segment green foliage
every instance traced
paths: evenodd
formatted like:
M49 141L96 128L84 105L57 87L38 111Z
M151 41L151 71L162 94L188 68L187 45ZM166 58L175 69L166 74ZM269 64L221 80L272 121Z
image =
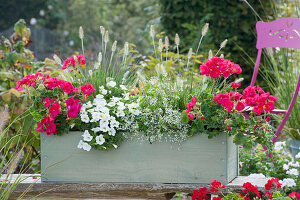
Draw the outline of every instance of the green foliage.
M3 37L2 36L0 46L0 107L7 106L10 108L9 119L10 122L14 121L18 116L26 111L31 102L27 95L22 94L18 91L14 89L18 80L36 70L43 72L55 69L55 66L51 60L47 59L43 62L34 62L34 53L29 50L28 47L30 43L30 38L31 32L26 26L25 21L21 19L15 24L14 29L15 31L9 39ZM9 144L11 145L11 153L12 153L18 150L16 145L18 141L25 144L24 153L27 159L22 159L20 163L30 165L31 159L38 155L39 147L39 134L32 132L34 125L33 119L28 114L27 116L15 122L6 133L5 138L13 138ZM8 141L6 140L0 140L0 149ZM38 170L39 166L39 162L34 166L29 170ZM21 131L22 129L22 134L16 134ZM18 171L20 166L15 169Z
M168 35L175 36L175 33L178 33L184 46L183 49L187 52L188 48L191 47L196 48L201 35L202 26L206 23L210 23L210 30L207 35L200 50L205 49L206 53L210 49L218 49L221 43L224 39L228 39L228 44L223 50L226 58L232 59L243 67L245 76L246 83L249 83L253 69L253 65L244 58L245 57L240 48L245 49L251 58L255 58L257 49L255 47L256 42L255 33L255 27L256 19L251 10L243 1L232 1L228 0L224 1L219 1L203 0L197 1L175 0L171 1L165 0L160 0L161 14L162 15L161 19L162 31L165 31ZM262 1L250 0L249 3L256 9L258 13L269 13L270 1Z
M300 191L300 177L297 175L289 174L291 169L294 169L300 173L299 159L293 160L290 154L287 149L285 142L276 142L274 148L270 147L268 152L264 151L262 146L260 144L251 150L247 150L242 147L239 152L240 160L240 165L241 167L239 171L241 176L247 176L251 174L257 174L261 173L267 177L276 177L282 180L288 178L293 178L297 187L285 188L286 191Z

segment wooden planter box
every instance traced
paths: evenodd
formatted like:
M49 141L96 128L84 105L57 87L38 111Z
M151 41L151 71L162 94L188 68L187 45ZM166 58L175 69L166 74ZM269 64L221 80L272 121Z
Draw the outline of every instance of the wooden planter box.
M49 182L102 182L135 183L141 182L166 183L210 183L214 180L218 180L226 184L238 176L238 149L231 139L225 134L220 135L212 139L208 139L206 135L197 135L190 138L180 146L168 143L158 143L152 144L133 141L124 141L118 149L112 149L108 151L94 150L93 149L89 152L76 148L83 132L71 132L62 136L58 136L41 134L41 163L42 181Z

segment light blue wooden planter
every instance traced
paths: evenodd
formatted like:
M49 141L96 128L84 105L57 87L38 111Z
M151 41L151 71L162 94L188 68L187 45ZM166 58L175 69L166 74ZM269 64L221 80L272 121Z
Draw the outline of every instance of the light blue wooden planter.
M101 182L136 183L140 182L167 183L209 183L214 180L218 180L226 184L235 178L238 174L238 149L231 139L225 134L220 135L212 139L208 139L206 135L197 135L190 138L180 146L168 143L159 143L153 144L130 141L123 142L119 148L107 151L95 150L88 152L77 148L77 144L81 138L82 132L71 132L62 136L47 135L41 134L41 159L42 181L49 182Z

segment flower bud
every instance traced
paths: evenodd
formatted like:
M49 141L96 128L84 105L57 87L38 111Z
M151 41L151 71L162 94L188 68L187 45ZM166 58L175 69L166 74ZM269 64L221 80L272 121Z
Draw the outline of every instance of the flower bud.
M150 35L153 39L155 36L155 34L153 25L151 25L150 28Z
M187 54L188 59L191 59L193 52L192 53L192 48L190 48L188 52L188 56Z

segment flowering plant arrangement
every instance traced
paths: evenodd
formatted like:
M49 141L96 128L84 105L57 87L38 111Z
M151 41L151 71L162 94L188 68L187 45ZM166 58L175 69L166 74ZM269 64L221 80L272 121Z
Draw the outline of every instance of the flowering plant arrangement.
M197 95L192 97L190 102L187 103L185 113L183 120L191 125L190 133L194 134L198 132L208 134L209 138L211 138L217 135L221 132L226 132L230 135L234 135L234 143L243 145L245 147L251 148L253 144L258 143L270 146L270 139L273 135L272 128L268 122L270 121L270 113L274 108L274 103L277 99L258 86L248 87L241 93L237 92L237 90L242 84L235 82L226 85L226 81L231 74L240 74L242 70L239 65L220 57L212 57L205 63L200 66L201 74L211 78L213 81L211 90L207 89ZM221 83L219 86L216 85L217 81ZM248 109L250 110L249 114L247 113Z
M31 113L34 117L37 122L37 131L42 132L46 132L48 135L53 134L61 134L64 132L68 132L70 125L78 117L82 104L91 93L96 91L91 84L81 85L83 86L75 85L75 86L70 82L59 79L55 77L45 76L40 73L34 73L36 74L31 74L18 81L16 85L16 89L22 91L29 93L33 100L33 104L30 109Z
M209 188L205 187L199 189L194 191L192 195L185 195L181 193L176 193L175 197L178 199L204 200L208 199L217 200L252 200L250 199L261 200L271 199L300 200L300 193L296 192L290 192L286 194L282 188L282 184L280 184L278 178L272 178L267 181L264 187L259 190L257 186L249 182L245 182L242 186L243 190L239 193L229 192L223 193L226 189L224 185L222 185L220 181L215 180L210 184Z
M93 101L89 101L82 105L80 113L81 121L84 123L81 123L80 129L84 130L83 139L79 141L78 148L88 151L93 147L97 149L107 149L111 147L117 148L123 136L123 135L119 133L123 132L128 131L128 128L134 120L136 116L140 115L139 101L138 97L134 95L130 95L125 85L117 85L116 82L111 80L107 82L106 86L100 86L99 89L100 93L96 95ZM116 90L119 91L121 90L123 92L117 93ZM114 94L120 94L115 96Z

